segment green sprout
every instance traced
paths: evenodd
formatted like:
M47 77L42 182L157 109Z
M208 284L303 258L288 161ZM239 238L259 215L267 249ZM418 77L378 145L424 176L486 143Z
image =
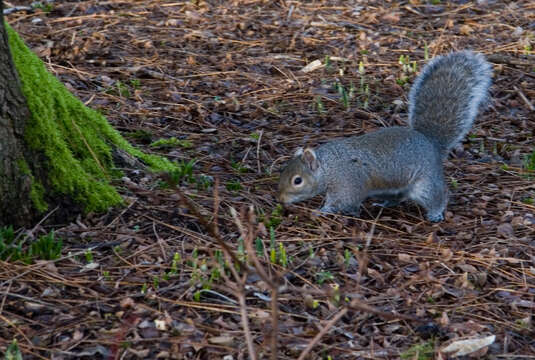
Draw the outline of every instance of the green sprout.
M42 236L36 241L30 245L28 253L30 257L38 258L46 260L55 260L60 257L63 243L61 239L56 239L53 230L49 234Z
M92 251L93 250L89 249L84 253L85 257L85 258L87 262L88 263L93 263L93 256Z
M318 95L317 97L316 95L315 101L316 107L319 114L321 115L325 113L325 108L320 95Z
M321 272L317 273L317 282L320 286L321 285L326 281L330 281L334 280L334 277L331 272L327 271L319 271Z
M233 180L226 183L226 189L233 192L236 192L242 189L242 186L238 180Z

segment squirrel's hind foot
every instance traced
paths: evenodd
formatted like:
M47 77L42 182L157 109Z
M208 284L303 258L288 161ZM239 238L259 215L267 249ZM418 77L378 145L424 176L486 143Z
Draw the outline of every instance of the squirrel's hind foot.
M440 222L444 220L444 217L443 213L433 214L429 214L429 212L426 216L427 220L431 222L436 223Z

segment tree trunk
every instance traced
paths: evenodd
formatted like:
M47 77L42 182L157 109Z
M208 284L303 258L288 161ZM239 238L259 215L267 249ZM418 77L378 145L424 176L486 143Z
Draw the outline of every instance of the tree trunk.
M165 158L144 153L133 147L110 125L105 117L86 106L65 88L63 84L48 71L42 61L25 45L23 40L3 21L3 4L0 0L0 225L13 225L17 227L31 225L48 211L55 210L48 220L55 223L67 221L81 212L102 212L112 206L121 204L122 200L111 181L121 176L114 163L119 157L113 155L121 154L123 158L134 161L151 170L160 171L177 171L177 166Z
M21 225L30 223L35 215L30 197L31 178L23 164L27 163L25 152L24 134L25 124L30 115L26 101L21 91L20 83L10 52L3 17L3 4L0 0L0 201L0 225L12 224Z

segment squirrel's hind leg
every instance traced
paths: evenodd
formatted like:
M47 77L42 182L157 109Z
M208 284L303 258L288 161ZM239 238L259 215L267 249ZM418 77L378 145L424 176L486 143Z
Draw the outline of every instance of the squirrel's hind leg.
M442 174L436 175L420 179L413 185L408 194L408 198L412 200L424 208L426 212L426 219L432 222L439 222L444 220L444 212L446 208L447 200L447 192L445 183Z

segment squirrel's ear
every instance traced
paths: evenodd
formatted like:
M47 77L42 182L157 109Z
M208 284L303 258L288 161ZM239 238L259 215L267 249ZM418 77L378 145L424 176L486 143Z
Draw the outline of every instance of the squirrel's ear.
M308 166L311 170L315 170L319 167L319 163L315 152L312 148L307 148L303 150L303 152L302 157L304 161Z
M302 155L303 153L303 149L304 148L300 147L298 148L297 148L294 154L294 157L297 157Z

